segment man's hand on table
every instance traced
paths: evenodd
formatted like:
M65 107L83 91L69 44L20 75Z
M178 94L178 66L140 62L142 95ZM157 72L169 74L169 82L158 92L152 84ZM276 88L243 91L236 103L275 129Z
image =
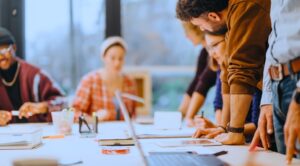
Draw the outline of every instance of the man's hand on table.
M27 118L28 118L33 115L38 114L43 114L47 112L48 110L48 104L45 102L37 103L27 102L25 103L20 107L19 112L19 117L20 119L24 117Z
M0 111L0 126L4 126L8 124L7 123L12 119L12 116L10 112L9 111L1 110Z

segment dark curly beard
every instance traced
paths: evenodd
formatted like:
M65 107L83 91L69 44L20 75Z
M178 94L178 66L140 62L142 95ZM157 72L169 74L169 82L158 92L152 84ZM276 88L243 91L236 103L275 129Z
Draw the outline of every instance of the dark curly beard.
M207 30L204 32L212 35L223 35L227 33L228 29L226 25L221 25L220 27L213 31L207 31Z

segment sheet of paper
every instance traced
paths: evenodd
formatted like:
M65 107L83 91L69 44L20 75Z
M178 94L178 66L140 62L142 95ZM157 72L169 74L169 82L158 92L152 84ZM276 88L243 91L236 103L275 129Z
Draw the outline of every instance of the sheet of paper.
M161 147L183 147L200 146L218 146L222 145L222 144L218 142L213 139L206 139L200 138L202 139L193 139L175 140L166 140L157 142L156 144Z
M27 134L36 132L42 130L42 128L38 126L22 125L7 125L9 126L1 127L0 130L0 135L5 134Z
M206 147L199 146L193 147L171 147L163 148L159 146L154 144L153 146L147 146L144 151L145 153L146 151L146 155L149 155L149 153L154 152L195 152L202 155L207 154L213 154L220 151L221 150L217 150Z
M131 138L127 132L125 131L119 131L117 132L108 132L99 134L97 137L98 140L118 140L125 139L129 139Z
M181 127L181 122L182 116L181 112L176 112L160 111L156 111L154 114L154 125L156 129L180 129Z
M0 128L0 149L30 149L42 143L42 130L40 127L28 125L11 125Z
M136 128L137 136L140 138L188 138L192 137L192 136L196 130L195 128L187 128L176 130L177 129L166 130L162 130L156 129L153 127L151 127L150 125L147 127L138 127Z
M16 146L27 145L30 143L27 141L23 138L6 137L1 137L0 140L0 146Z

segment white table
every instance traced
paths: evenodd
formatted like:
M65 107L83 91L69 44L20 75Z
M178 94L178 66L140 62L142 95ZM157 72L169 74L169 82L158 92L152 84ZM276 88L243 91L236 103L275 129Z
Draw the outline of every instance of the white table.
M121 166L138 166L142 165L142 161L136 147L130 147L130 153L125 155L107 155L101 154L101 148L95 140L95 138L80 138L77 125L75 125L73 132L74 134L61 139L43 139L43 145L37 148L30 150L0 150L0 166L11 166L13 160L21 158L54 158L60 160L60 161L71 162L82 160L84 166L94 166L98 165ZM263 166L276 166L276 165L280 166L285 165L285 156L274 152L259 151L250 153L247 146L216 146L208 148L214 151L227 150L228 154L218 157L231 165L242 166L240 165ZM100 124L99 132L110 132L117 129L122 130L126 127L124 123L116 122L111 122ZM156 149L160 148L154 143L163 139L142 139L140 141L145 152L150 149ZM52 125L44 124L34 124L34 126L42 127L45 135L53 134L53 129ZM300 160L293 159L293 165L300 165ZM28 124L28 126L33 125L33 124Z

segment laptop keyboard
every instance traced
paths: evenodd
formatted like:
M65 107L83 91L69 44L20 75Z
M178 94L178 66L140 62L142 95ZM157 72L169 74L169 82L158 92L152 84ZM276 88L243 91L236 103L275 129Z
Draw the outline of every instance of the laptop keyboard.
M212 155L201 155L185 153L181 152L177 153L155 152L157 153L150 153L150 156L147 158L149 166L225 166L225 163L224 163L216 157Z

